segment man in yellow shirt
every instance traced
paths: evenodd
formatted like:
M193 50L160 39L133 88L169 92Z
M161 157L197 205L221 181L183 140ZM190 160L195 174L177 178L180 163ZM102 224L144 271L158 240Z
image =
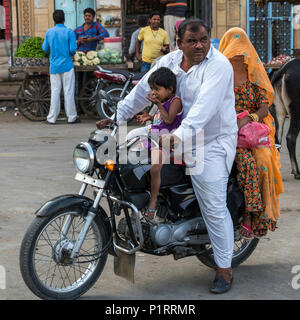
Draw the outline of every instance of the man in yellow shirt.
M159 12L153 12L149 18L149 26L142 28L140 31L136 45L136 56L139 61L142 61L141 72L148 71L150 68L153 61L160 56L169 52L169 42L167 32L160 27L160 23L161 19ZM143 44L142 57L140 55L140 47L143 40Z

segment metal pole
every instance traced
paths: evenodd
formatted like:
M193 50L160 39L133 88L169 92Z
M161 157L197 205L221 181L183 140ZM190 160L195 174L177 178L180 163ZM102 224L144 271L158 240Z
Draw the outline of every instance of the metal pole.
M256 35L257 27L257 20L256 22L257 18L257 7L256 3L254 3L255 7L255 13L254 28L254 46L257 51L257 39Z
M13 62L14 64L13 59L13 34L12 27L13 29L12 20L12 0L9 1L10 11L10 43L11 59L10 57L11 61L11 65L13 68Z
M20 40L19 27L19 20L18 5L18 0L16 0L16 18L17 22L16 20L17 26L17 40L18 48L20 44Z

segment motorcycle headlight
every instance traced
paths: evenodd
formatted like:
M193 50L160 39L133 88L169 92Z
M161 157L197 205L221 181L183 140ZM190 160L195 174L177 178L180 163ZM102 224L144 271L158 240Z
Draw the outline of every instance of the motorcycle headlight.
M75 147L73 154L73 161L78 170L83 173L87 173L91 171L94 166L94 157L95 159L94 151L90 144L85 142L82 142Z

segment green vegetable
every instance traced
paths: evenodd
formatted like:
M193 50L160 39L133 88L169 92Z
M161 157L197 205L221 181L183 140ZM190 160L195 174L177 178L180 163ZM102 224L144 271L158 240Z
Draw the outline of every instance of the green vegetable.
M113 64L122 63L122 55L121 51L114 49L108 48L106 48L99 51L98 52L98 57L100 58L101 62L101 64Z
M34 37L28 39L20 45L15 54L15 57L30 58L47 58L49 57L49 53L44 52L42 49L42 44L44 39L40 37Z

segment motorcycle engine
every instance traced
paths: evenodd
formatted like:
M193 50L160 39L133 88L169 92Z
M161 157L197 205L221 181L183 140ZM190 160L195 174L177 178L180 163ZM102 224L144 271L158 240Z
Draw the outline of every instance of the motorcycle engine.
M143 222L141 223L142 227L142 230L144 238L144 247L147 249L155 249L156 247L151 239L150 234L150 225L147 223ZM119 221L117 229L119 236L120 236L125 240L131 240L131 238L128 226L126 220L126 218L123 218ZM131 220L133 231L137 239L139 241L137 228L136 224L136 221L134 217L131 217Z
M206 227L202 216L187 220L181 220L175 223L152 224L148 223L142 222L142 227L144 238L144 247L147 249L154 249L158 248L174 243L174 244L186 241L190 233L195 234L199 233L206 232ZM126 240L131 240L129 229L125 218L122 218L118 225L118 233ZM135 218L132 217L131 220L133 228L133 231L136 236L138 241L138 235Z

